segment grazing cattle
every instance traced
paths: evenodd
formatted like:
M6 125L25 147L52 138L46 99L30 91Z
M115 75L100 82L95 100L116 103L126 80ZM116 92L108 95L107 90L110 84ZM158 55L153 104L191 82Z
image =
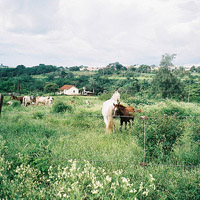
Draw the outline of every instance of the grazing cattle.
M131 127L131 122L130 122L132 119L132 127L134 124L134 113L137 112L142 112L142 110L137 110L131 106L126 106L122 105L119 103L117 104L113 104L114 106L114 116L120 116L120 132L122 129L123 124L125 121L125 131L127 128L127 122L129 122L129 127Z
M11 105L14 103L12 101L8 101L6 104L10 106Z
M106 125L106 132L108 133L112 133L114 128L114 124L113 115L114 108L113 104L115 104L119 103L120 99L120 93L117 91L115 91L115 92L111 98L111 99L108 100L103 103L102 112L103 118L104 116L104 121Z
M74 100L72 100L71 99L70 104L74 104Z
M88 105L90 105L92 103L88 100L87 100L84 102Z
M24 96L23 99L22 104L23 106L27 106L35 103L36 99L34 96Z
M40 104L47 105L52 105L54 98L51 96L46 97L42 97L38 96L37 98L36 96L36 105Z
M19 97L12 95L11 95L10 99L13 100L14 100L20 101L21 105L23 102L23 98L24 96Z

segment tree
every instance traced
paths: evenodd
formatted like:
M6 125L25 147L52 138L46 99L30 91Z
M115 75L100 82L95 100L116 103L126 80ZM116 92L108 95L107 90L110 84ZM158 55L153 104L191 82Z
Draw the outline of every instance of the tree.
M48 79L47 77L48 81L53 81L55 77L55 74L52 74L48 75Z
M47 83L44 88L44 91L48 93L49 93L53 92L55 96L55 92L57 92L59 88L57 84L55 83Z
M161 67L158 71L152 82L152 90L153 94L162 94L160 95L164 98L171 98L176 97L180 98L183 95L184 87L183 85L177 77L170 71L168 67Z
M151 71L151 70L150 66L146 65L140 65L138 69L137 68L137 72L142 73L150 73Z
M27 68L23 65L19 65L15 68L18 70L23 70Z
M196 70L195 66L192 66L190 69L191 72L196 72Z
M170 54L165 53L165 55L162 55L162 58L160 62L160 66L165 67L173 66L172 60L176 57L176 54L168 55Z

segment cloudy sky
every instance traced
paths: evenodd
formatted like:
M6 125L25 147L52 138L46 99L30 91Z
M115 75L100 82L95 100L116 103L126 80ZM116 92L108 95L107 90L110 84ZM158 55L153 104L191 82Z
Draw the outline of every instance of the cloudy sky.
M40 63L66 67L67 66L81 65L94 66L105 66L110 63L117 61L124 65L144 64L153 65L151 64L159 65L162 55L166 53L172 54L174 53L178 55L174 61L174 65L200 64L200 0L0 0L0 63L14 67L20 64L23 64L28 67L40 64Z

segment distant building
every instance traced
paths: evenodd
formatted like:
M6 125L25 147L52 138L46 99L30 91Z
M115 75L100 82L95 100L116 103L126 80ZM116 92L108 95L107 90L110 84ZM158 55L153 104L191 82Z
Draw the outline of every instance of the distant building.
M94 88L93 91L87 91L85 87L83 87L82 95L87 96L94 96Z
M72 85L66 85L62 86L59 90L60 91L59 94L72 95L79 95L79 89Z
M98 70L103 68L101 67L89 67L88 66L80 68L80 71L85 71L83 70L90 71L98 71Z

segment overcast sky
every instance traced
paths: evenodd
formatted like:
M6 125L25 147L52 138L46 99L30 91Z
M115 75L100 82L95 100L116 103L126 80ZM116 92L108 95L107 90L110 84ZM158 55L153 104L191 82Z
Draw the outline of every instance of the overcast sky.
M174 61L174 65L200 64L200 0L0 0L0 63L13 67L22 64L28 67L40 64L49 64L66 67L78 65L97 66L105 66L110 63L117 61L124 65L145 64L151 65L153 64L158 65L163 54L167 53L172 54L174 53L178 55Z

